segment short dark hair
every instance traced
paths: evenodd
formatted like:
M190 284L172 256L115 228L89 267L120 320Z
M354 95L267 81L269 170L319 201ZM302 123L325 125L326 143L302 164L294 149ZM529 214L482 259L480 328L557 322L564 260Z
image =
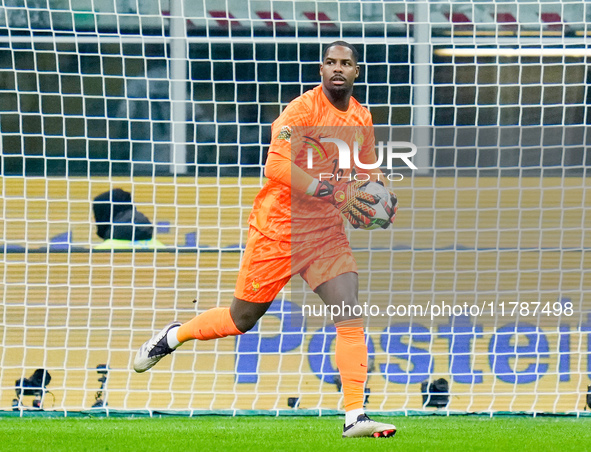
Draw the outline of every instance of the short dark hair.
M323 62L326 57L329 49L335 46L340 46L348 48L351 50L353 58L355 62L355 64L357 64L359 60L359 54L356 48L348 42L340 40L339 40L332 42L325 47L323 51Z

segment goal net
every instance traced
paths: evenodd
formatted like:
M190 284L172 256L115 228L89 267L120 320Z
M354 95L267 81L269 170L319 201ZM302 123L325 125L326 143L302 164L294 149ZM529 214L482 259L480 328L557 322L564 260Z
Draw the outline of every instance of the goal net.
M139 346L171 320L187 321L207 308L229 306L245 241L253 198L265 182L263 169L273 121L291 100L318 84L322 45L340 38L359 48L361 72L353 95L372 112L377 141L413 142L418 152L410 159L394 159L390 170L400 206L395 226L387 230L347 231L357 260L370 360L366 408L371 411L447 409L451 411L583 413L591 375L591 310L587 294L591 291L591 186L588 180L588 27L591 11L585 2L532 1L492 2L227 0L223 1L5 0L0 7L0 283L2 315L0 323L0 409L166 411L182 412L331 411L343 409L334 354L335 330L316 296L296 276L254 330L241 337L188 343L144 375L132 372L132 361ZM131 194L135 208L153 223L152 240L106 245L97 234L92 199L117 187ZM36 368L52 376L45 388L30 381ZM429 395L430 384L444 378L449 392Z

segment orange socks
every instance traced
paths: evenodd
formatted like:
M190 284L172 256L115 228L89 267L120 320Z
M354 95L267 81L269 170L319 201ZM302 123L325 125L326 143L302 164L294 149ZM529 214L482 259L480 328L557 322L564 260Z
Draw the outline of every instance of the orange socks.
M232 335L239 335L244 334L238 330L230 314L230 308L214 308L200 314L188 322L180 326L177 332L177 340L182 343L192 339L207 340L226 337Z
M365 383L367 378L367 364L368 358L362 319L354 319L337 323L336 328L337 335L336 342L336 362L341 378L344 397L345 411L363 409ZM230 314L229 308L214 308L200 314L179 327L176 334L178 341L182 343L192 339L207 340L242 334L237 328Z
M362 319L353 319L335 324L337 333L336 344L336 362L341 378L344 397L345 410L349 411L363 408L365 383L367 378L367 366L368 358Z

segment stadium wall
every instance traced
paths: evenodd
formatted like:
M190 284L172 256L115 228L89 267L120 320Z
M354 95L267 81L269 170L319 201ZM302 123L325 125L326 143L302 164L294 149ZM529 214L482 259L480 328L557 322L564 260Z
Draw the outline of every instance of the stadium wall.
M0 261L4 307L0 406L9 409L14 394L9 390L16 379L42 366L50 371L56 408L90 409L98 386L95 366L104 363L109 365L108 400L110 407L125 409L286 409L287 397L301 397L300 408L338 408L340 397L335 384L336 369L329 352L334 345L334 327L324 325L324 319L302 316L302 307L289 287L256 330L241 338L195 344L175 353L172 364L139 376L130 370L135 350L155 326L176 318L189 319L197 311L228 303L232 296L250 205L261 183L258 179L224 180L219 188L213 187L214 180L161 178L154 180L130 180L11 178L1 179L5 250ZM588 228L589 181L582 178L415 178L402 181L397 191L402 203L390 248L384 250L371 245L377 234L350 230L350 239L360 267L360 299L377 306L474 303L486 307L491 302L533 302L574 305L575 315L519 317L494 315L468 319L452 315L433 317L408 314L368 320L368 346L376 364L367 384L371 391L369 410L421 409L420 381L442 377L451 381L451 411L581 411L586 387L591 376L591 318L584 308L584 295L591 287L589 238L580 231ZM89 198L113 185L132 189L141 210L169 231L157 234L170 248L154 251L117 252L89 251L95 242ZM539 207L563 202L561 212ZM524 223L537 225L524 234ZM195 237L195 246L186 245Z

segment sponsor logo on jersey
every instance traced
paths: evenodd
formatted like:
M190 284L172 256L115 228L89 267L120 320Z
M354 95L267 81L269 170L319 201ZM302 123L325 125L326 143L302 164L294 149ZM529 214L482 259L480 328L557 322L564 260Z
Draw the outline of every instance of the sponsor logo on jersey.
M319 136L318 140L309 136L304 136L305 139L304 144L310 145L318 155L322 161L328 158L328 154L321 142L322 139L328 137Z
M356 130L355 135L355 143L356 141L359 147L360 147L363 145L364 141L364 137L363 133L359 130Z

